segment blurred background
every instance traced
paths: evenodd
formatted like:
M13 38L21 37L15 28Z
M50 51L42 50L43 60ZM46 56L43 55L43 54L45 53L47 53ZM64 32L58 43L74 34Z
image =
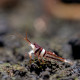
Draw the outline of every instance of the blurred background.
M3 49L4 47L7 51L5 51L6 54L10 56L11 55L7 54L10 52L10 54L15 52L15 48L19 48L21 49L22 45L19 43L22 38L22 37L15 37L18 39L12 38L8 35L14 34L12 35L19 35L19 34L23 36L24 39L25 36L27 31L27 33L29 38L33 41L39 43L39 45L40 45L48 50L55 51L57 52L57 54L65 58L74 59L80 59L80 50L79 52L80 46L80 11L80 0L0 0L0 44L1 50L0 48L0 53L3 53L4 49ZM24 52L21 53L21 50L20 52L22 55ZM23 40L20 42L24 42L24 40ZM2 57L1 60L3 60ZM10 37L5 37L8 36ZM6 52L8 51L8 53ZM1 55L3 54L0 54Z

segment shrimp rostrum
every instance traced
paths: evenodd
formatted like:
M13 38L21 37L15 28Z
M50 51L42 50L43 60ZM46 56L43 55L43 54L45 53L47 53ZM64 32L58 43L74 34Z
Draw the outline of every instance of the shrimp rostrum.
M27 35L26 33L26 38L25 39L28 43L30 47L31 45L32 50L28 52L30 59L32 59L32 54L33 54L37 57L39 58L37 59L43 59L41 60L46 59L48 59L51 60L49 59L54 60L65 62L71 64L73 63L71 61L64 58L58 56L53 52L47 51L43 48L38 45L37 43L33 43L28 40Z

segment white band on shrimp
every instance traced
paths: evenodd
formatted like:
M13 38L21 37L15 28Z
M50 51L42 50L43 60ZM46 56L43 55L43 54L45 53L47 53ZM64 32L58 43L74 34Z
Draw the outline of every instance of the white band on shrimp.
M73 64L70 60L66 60L65 58L64 62L71 64Z
M42 58L45 52L45 49L42 49L41 54L41 56Z
M35 52L32 50L29 52L28 53L31 58L31 54Z
M54 51L53 54L55 54Z
M33 48L31 49L35 49L35 45L31 44L29 45Z

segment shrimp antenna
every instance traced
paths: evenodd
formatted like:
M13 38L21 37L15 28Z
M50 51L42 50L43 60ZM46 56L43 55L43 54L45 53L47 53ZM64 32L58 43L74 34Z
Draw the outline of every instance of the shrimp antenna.
M23 38L30 44L32 43L28 40L27 35L27 31L26 34L26 38Z

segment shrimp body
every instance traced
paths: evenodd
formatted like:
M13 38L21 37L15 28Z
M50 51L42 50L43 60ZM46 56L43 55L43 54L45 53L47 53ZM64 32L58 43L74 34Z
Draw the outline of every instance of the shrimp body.
M37 57L43 59L55 60L69 63L70 64L72 64L72 62L68 60L67 60L64 58L58 56L53 52L47 51L43 48L41 47L36 43L31 43L27 38L27 34L25 40L29 43L29 47L30 45L32 49L30 52L28 52L30 59L32 58L32 54L33 54Z

